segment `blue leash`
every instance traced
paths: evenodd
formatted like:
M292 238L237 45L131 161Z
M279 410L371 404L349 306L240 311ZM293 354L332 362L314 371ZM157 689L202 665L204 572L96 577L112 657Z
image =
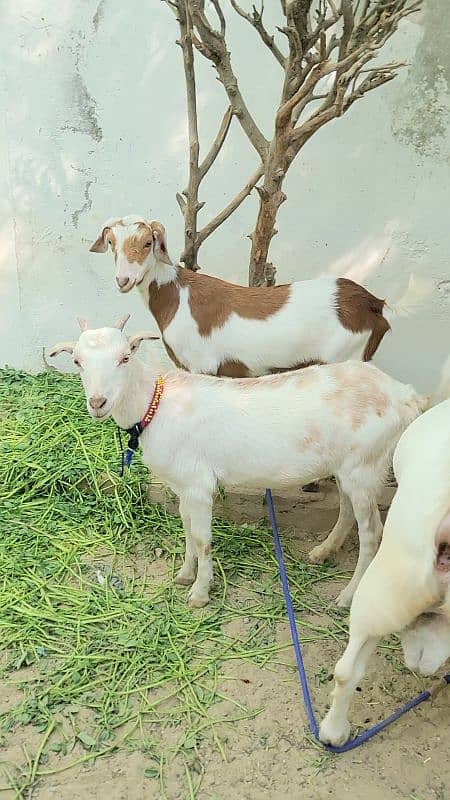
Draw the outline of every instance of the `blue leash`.
M296 620L282 548L271 490L267 488L266 497L273 534L274 542L288 615L291 633L297 664L302 692L307 712L310 728L316 740L320 742L325 749L336 754L348 752L362 745L412 709L433 697L437 690L432 689L423 692L388 717L341 746L323 745L319 739L319 729L314 712L308 680L305 668L301 644L298 636ZM450 683L450 674L445 674L437 687L441 688Z

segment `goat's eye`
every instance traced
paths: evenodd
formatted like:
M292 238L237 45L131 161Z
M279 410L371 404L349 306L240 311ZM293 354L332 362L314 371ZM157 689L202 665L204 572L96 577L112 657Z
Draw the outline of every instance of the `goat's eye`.
M144 248L150 248L152 246L153 242L151 241L144 243Z
M120 362L121 364L125 364L129 362L130 358L130 356L128 355L124 355Z
M77 367L81 368L81 363L77 360L79 359L74 359L74 363Z

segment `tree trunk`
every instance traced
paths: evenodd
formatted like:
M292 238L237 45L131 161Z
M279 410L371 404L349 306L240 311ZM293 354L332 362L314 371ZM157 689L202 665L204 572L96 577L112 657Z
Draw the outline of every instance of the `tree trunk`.
M249 286L275 285L276 268L267 260L270 244L273 237L277 232L275 225L277 214L280 206L286 200L286 196L282 190L283 183L289 164L286 154L288 142L284 131L275 135L274 139L271 145L267 162L263 187L256 187L259 194L260 201L258 215L255 229L250 238L252 242L249 269Z
M183 254L180 259L184 264L186 268L196 271L199 267L197 261L199 246L197 234L197 222L198 212L203 204L198 202L198 190L199 186L198 171L198 163L199 147L198 138L195 138L190 147L190 175L187 188L184 193L187 201L184 212L185 224L185 237Z
M252 243L249 270L249 286L275 285L276 270L271 263L267 261L268 253L272 237L278 232L274 227L279 207L286 200L286 195L279 189L269 193L264 187L259 191L260 197L260 205L255 230L251 236Z
M194 57L192 39L192 27L187 8L179 3L178 16L181 34L181 43L186 82L187 98L189 149L189 176L188 185L182 196L178 194L177 199L185 219L185 237L184 250L180 259L188 269L198 270L197 257L199 246L197 242L197 218L199 209L204 205L198 202L198 193L200 181L199 170L199 141L198 132L196 87L194 65Z

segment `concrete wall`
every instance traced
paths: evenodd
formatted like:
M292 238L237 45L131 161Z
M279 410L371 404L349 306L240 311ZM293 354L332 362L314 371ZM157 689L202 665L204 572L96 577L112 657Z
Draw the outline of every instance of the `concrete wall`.
M134 314L130 329L154 325L133 293L124 297L114 290L112 258L87 252L104 219L112 214L140 213L161 219L167 227L171 257L180 256L184 229L174 193L184 187L187 159L185 102L180 50L176 47L177 25L170 11L160 0L119 2L115 0L21 0L2 12L1 50L6 70L2 77L0 152L0 363L35 370L42 368L42 347L76 334L75 315L85 315L92 324L106 324L127 310ZM271 251L280 282L328 273L353 277L381 295L396 298L405 287L410 272L431 276L437 289L425 313L396 324L395 331L382 345L376 363L427 390L450 346L450 292L448 200L450 181L450 8L447 0L430 0L418 20L404 23L384 55L411 62L398 79L356 104L347 116L323 128L304 149L285 181L288 200L280 210L278 232ZM279 94L281 71L244 21L232 16L229 30L233 59L250 107L269 136L272 118L268 112ZM253 196L203 247L199 258L204 271L245 283L250 245L246 235L255 223L256 200ZM206 221L238 190L257 162L251 148L234 122L230 140L204 185L202 221ZM199 78L201 139L206 148L227 105L211 68L203 64Z

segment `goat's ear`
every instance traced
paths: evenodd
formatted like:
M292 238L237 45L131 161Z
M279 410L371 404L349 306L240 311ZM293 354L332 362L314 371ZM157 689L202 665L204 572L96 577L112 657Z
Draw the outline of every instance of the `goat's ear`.
M89 327L87 320L84 318L77 317L77 321L81 331L83 332L88 331Z
M159 221L153 221L150 223L152 230L152 234L154 242L154 253L156 260L163 262L170 265L174 265L168 253L167 246L167 240L164 226Z
M90 248L90 252L101 253L105 253L108 249L108 245L107 236L111 229L109 226L104 226L101 233L99 236Z
M144 331L129 337L129 345L132 353L134 353L138 350L140 345L142 341L147 340L156 340L161 339L159 335L149 332Z
M66 352L72 355L75 347L77 343L75 342L62 342L54 346L49 353L49 357L53 358L63 352Z
M124 328L130 317L130 314L127 314L119 319L115 324L116 325L112 326L121 331L123 331Z

